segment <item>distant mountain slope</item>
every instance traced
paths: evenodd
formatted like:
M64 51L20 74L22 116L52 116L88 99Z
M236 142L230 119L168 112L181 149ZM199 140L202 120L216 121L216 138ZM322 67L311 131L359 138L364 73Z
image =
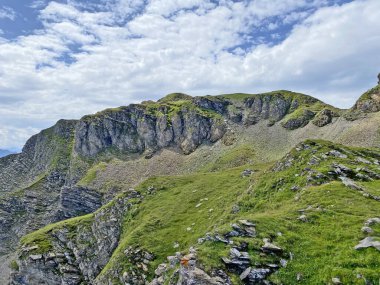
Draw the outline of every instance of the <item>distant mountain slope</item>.
M12 152L7 150L0 149L0 158L6 156L10 154L12 154Z
M283 90L259 94L233 94L193 97L179 93L170 94L157 102L150 101L107 110L75 120L63 120L29 139L21 153L0 159L0 220L7 221L0 224L0 263L15 250L20 237L51 223L92 213L115 198L121 193L137 194L132 200L140 199L139 195L130 190L148 178L165 175L191 175L201 172L227 171L231 168L247 165L265 165L281 158L299 143L308 139L322 139L351 146L380 147L380 113L378 108L379 88L375 87L361 97L352 109L346 110L337 109L310 96ZM117 239L104 246L103 259L92 272L81 273L93 279L107 263L117 243ZM125 209L112 210L108 207L118 222ZM0 279L8 274L4 268L0 266ZM109 229L117 236L121 229ZM50 276L55 280L60 277Z

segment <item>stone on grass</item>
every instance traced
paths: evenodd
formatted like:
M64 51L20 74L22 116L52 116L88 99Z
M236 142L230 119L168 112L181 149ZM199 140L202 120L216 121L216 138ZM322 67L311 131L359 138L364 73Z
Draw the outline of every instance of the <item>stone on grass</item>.
M369 219L365 222L365 226L369 226L380 223L380 218L376 217L375 218L371 218Z
M340 152L336 150L332 150L327 154L333 156L340 158L347 158L347 155L343 154Z
M335 278L332 278L332 283L336 285L342 284L341 280L337 277L333 277Z
M352 179L342 176L339 177L339 178L346 187L356 190L358 190L362 191L363 189L363 188L355 183Z
M357 250L366 248L371 247L375 248L380 251L380 241L376 240L372 237L367 237L365 238L359 242L359 244L355 246L356 251Z
M265 252L280 253L283 251L282 248L279 247L270 242L270 240L266 238L264 238L263 241L264 241L264 245L260 248Z
M245 226L252 227L256 226L255 225L255 224L247 220L239 220L239 223Z
M308 220L306 215L300 215L302 216L298 217L298 221L299 220L303 222L307 222Z
M368 234L373 233L373 229L367 226L365 226L361 228L361 231L364 233Z

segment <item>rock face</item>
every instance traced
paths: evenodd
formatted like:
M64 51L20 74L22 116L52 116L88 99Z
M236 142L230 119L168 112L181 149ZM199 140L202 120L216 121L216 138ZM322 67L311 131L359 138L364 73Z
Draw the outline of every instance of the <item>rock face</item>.
M78 216L86 214L93 212L97 209L102 205L102 195L96 191L89 189L85 187L63 187L60 194L60 201L61 211L63 216L62 219L67 218Z
M263 119L267 119L274 122L280 121L284 116L290 112L295 110L298 106L298 101L291 98L287 98L280 93L277 94L248 98L245 101L245 106L248 112L245 116L244 121L246 125L254 124Z
M76 121L59 120L56 125L30 138L26 143L22 151L22 153L10 155L0 159L0 189L1 193L7 192L15 189L16 188L22 188L34 182L36 177L46 172L51 168L53 163L55 163L57 168L63 168L67 167L67 161L54 161L57 153L68 155L67 148L70 144L76 123Z
M313 111L308 110L304 110L299 116L292 118L288 119L287 121L283 122L282 126L287 129L293 130L299 128L306 126L309 122L310 120L314 118L315 114Z
M187 155L192 152L203 143L212 143L222 138L226 131L226 125L224 121L229 119L235 123L243 123L247 125L255 124L262 120L267 120L272 124L279 121L305 104L311 105L319 103L323 105L323 103L314 98L304 95L295 95L290 92L279 93L264 94L247 97L240 103L233 102L227 98L209 96L192 98L180 97L185 99L168 103L166 99L155 103L148 103L144 105L134 105L106 110L97 114L83 117L78 123L75 129L74 149L77 154L84 157L93 157L106 151L111 150L130 153L153 153L158 150L167 147L177 148ZM309 110L305 110L301 115L287 121L283 126L288 129L295 129L305 126L316 114ZM322 121L319 125L323 126L331 122L331 114L327 110L320 115Z
M58 221L56 214L58 206L58 201L59 193L62 181L59 180L52 184L51 175L39 181L37 184L27 188L22 192L17 194L4 196L0 198L0 220L4 222L0 222L0 254L3 255L13 250L17 243L19 238L29 232L44 226L44 225Z
M132 192L128 195L116 199L110 207L106 207L94 214L93 217L87 220L80 220L75 224L65 224L58 230L53 233L46 233L46 238L51 241L49 253L38 254L39 245L33 245L28 248L23 248L20 253L20 259L19 270L13 273L11 284L17 285L60 284L80 284L87 283L92 284L100 271L108 261L114 250L118 244L123 217L131 206L130 199L138 199L142 197L136 192Z
M225 128L221 119L215 116L208 116L191 109L184 107L179 110L173 110L164 105L153 111L158 114L152 114L147 106L139 105L132 105L115 112L108 112L98 115L86 117L79 121L75 133L75 151L79 154L86 157L91 157L110 148L114 148L119 151L133 153L142 153L145 151L155 151L162 148L172 146L177 147L187 154L192 152L200 145L205 142L214 142L220 139L225 133ZM194 103L205 107L214 108L216 112L221 111L218 104L210 104L205 100L196 99Z
M49 223L55 222L58 220L56 215L61 187L66 183L69 165L70 145L76 121L67 121L61 120L53 127L43 131L29 139L23 149L22 153L8 156L0 159L0 220L4 221L0 226L0 254L3 255L13 250L18 241L18 238Z

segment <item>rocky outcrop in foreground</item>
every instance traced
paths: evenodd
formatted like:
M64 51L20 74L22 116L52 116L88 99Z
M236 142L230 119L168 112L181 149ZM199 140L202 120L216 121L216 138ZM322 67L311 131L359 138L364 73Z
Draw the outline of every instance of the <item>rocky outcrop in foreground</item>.
M138 200L142 197L136 191L114 200L112 203L98 211L91 217L85 217L67 222L63 221L60 227L52 232L47 231L40 234L42 241L38 244L32 244L22 247L20 253L20 260L23 260L17 265L18 270L13 273L11 284L18 285L31 284L73 284L92 283L108 261L119 241L123 217L131 206L130 199ZM33 233L31 236L25 238L33 238Z

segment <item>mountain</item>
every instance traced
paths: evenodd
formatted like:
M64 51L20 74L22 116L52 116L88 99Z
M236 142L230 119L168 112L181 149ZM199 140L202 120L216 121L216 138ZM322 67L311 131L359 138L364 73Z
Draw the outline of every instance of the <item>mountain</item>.
M379 205L380 115L379 108L380 88L377 86L362 95L351 109L341 110L307 95L283 90L259 94L230 94L194 97L179 93L170 94L156 102L150 101L107 110L75 120L63 120L29 139L21 153L0 159L0 265L0 281L16 284L294 284L298 280L304 284L339 283L375 284L379 277L377 265L380 233Z
M7 150L4 150L0 149L0 158L11 154L13 153Z

